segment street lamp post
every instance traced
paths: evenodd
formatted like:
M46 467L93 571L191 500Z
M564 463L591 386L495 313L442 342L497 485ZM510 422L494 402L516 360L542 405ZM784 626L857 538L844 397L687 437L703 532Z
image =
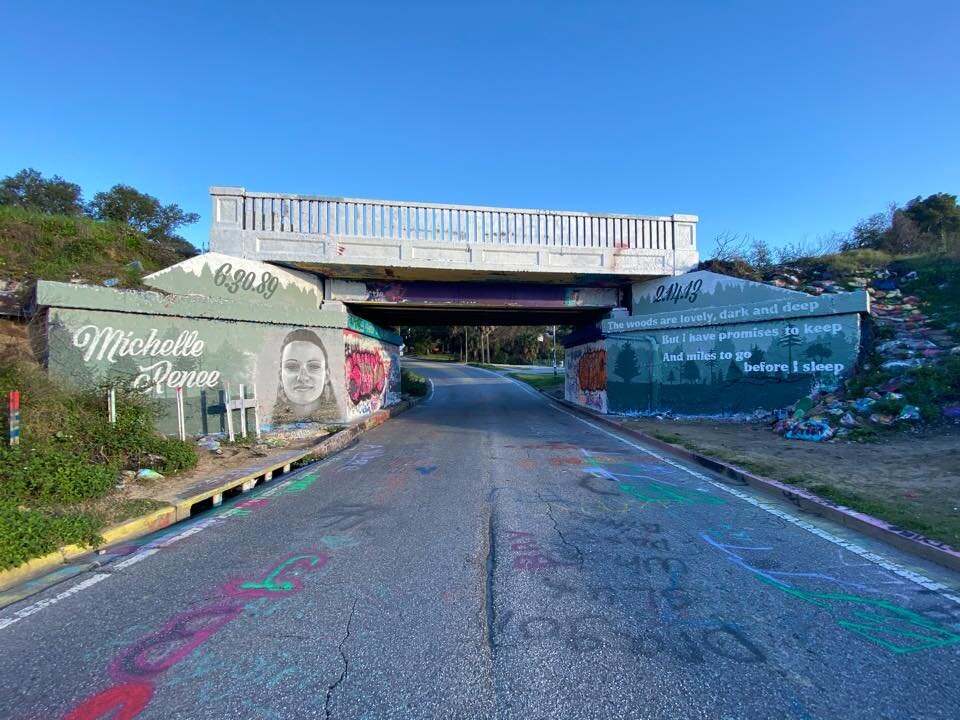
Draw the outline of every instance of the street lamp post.
M556 344L556 337L557 327L558 326L554 325L552 334L553 340L553 373L554 377L557 377L558 371L557 361Z

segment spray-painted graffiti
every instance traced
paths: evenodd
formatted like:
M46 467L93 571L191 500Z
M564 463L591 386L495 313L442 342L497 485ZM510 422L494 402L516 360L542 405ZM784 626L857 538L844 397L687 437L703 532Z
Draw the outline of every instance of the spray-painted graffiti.
M766 662L766 656L759 643L750 638L746 630L726 620L697 613L695 593L683 583L690 571L684 559L659 552L652 554L642 553L630 555L625 564L632 571L625 582L607 581L598 586L581 584L582 575L572 578L543 573L539 578L553 600L587 602L600 611L595 614L544 614L516 617L511 610L498 615L495 638L513 625L524 644L556 644L575 652L591 652L601 648L609 648L641 657L651 657L664 653L680 663L703 664L714 656L737 663L752 664ZM663 550L670 547L659 523L629 523L633 546L642 550ZM618 619L625 608L629 608L638 615L625 625ZM525 540L520 545L536 542L524 537L529 533L509 533ZM604 605L615 609L614 619L603 612Z
M810 571L803 572L762 569L754 564L759 561L746 559L757 553L765 554L774 551L772 546L756 544L745 545L752 540L744 530L734 534L734 543L724 542L717 538L723 531L714 530L709 533L702 533L701 538L726 556L729 561L750 573L759 581L788 595L827 611L841 628L860 636L893 653L902 654L941 647L960 643L960 634L941 626L932 619L882 598L868 597L850 593L847 588L861 589L860 584L822 572ZM839 586L839 591L799 588L802 583Z
M585 391L601 391L606 389L606 350L596 350L584 353L581 357L577 372L581 389Z
M727 503L724 499L711 494L705 490L694 490L655 479L646 474L652 467L634 462L623 462L613 458L601 463L602 459L585 449L581 449L581 455L588 466L586 470L589 476L606 479L615 483L618 489L643 503L670 505L708 504L719 505Z
M508 540L512 541L510 548L514 554L513 567L524 570L535 570L556 567L567 564L559 561L547 554L532 534L527 532L507 531Z
M606 351L605 343L603 340L567 349L565 355L565 399L593 408L606 413L607 394Z
M147 634L119 653L109 667L109 673L117 684L84 700L66 716L71 720L123 719L131 720L147 707L154 694L156 678L189 656L224 627L241 616L246 608L245 601L259 602L266 598L283 598L299 592L304 586L298 574L315 571L323 567L330 557L324 554L299 554L282 561L268 571L263 579L246 580L238 579L223 587L224 598L199 608L176 615L157 631Z
M154 691L153 685L147 682L130 682L113 686L89 698L72 710L69 714L65 716L65 720L96 720L100 718L116 720L132 720L147 706L152 698Z
M348 330L344 335L345 340L344 371L348 411L351 416L369 414L399 399L400 385L399 357L389 351L386 345Z
M355 404L381 394L384 389L387 375L384 362L378 352L348 347L346 351L347 370L346 375L349 400Z

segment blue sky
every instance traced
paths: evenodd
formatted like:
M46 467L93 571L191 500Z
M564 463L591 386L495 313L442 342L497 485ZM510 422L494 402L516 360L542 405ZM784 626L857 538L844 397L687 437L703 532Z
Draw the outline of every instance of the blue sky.
M184 234L199 246L209 233L208 185L236 185L259 191L644 214L698 213L700 250L707 257L719 232L743 233L780 245L848 229L860 218L917 195L960 191L960 2L797 1L417 3L95 2L5 3L0 12L0 62L5 70L0 115L0 176L29 166L82 184L87 197L120 181L201 214L202 220Z

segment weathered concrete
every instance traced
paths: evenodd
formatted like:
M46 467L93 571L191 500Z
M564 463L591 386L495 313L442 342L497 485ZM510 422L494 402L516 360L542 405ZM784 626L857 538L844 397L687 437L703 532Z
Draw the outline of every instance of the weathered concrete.
M249 192L243 188L211 187L213 225L210 234L210 250L242 258L285 263L333 277L376 279L500 279L574 282L587 278L618 278L626 280L672 275L688 271L697 265L696 226L696 215L646 216L612 215L575 212L431 204Z

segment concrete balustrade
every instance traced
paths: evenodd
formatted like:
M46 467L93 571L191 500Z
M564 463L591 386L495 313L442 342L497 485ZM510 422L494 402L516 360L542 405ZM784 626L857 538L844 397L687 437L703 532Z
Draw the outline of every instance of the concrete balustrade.
M210 235L211 250L258 260L310 264L437 268L531 272L661 275L686 272L697 264L696 237L696 215L642 216L417 203L249 192L242 188L211 187L213 222Z

